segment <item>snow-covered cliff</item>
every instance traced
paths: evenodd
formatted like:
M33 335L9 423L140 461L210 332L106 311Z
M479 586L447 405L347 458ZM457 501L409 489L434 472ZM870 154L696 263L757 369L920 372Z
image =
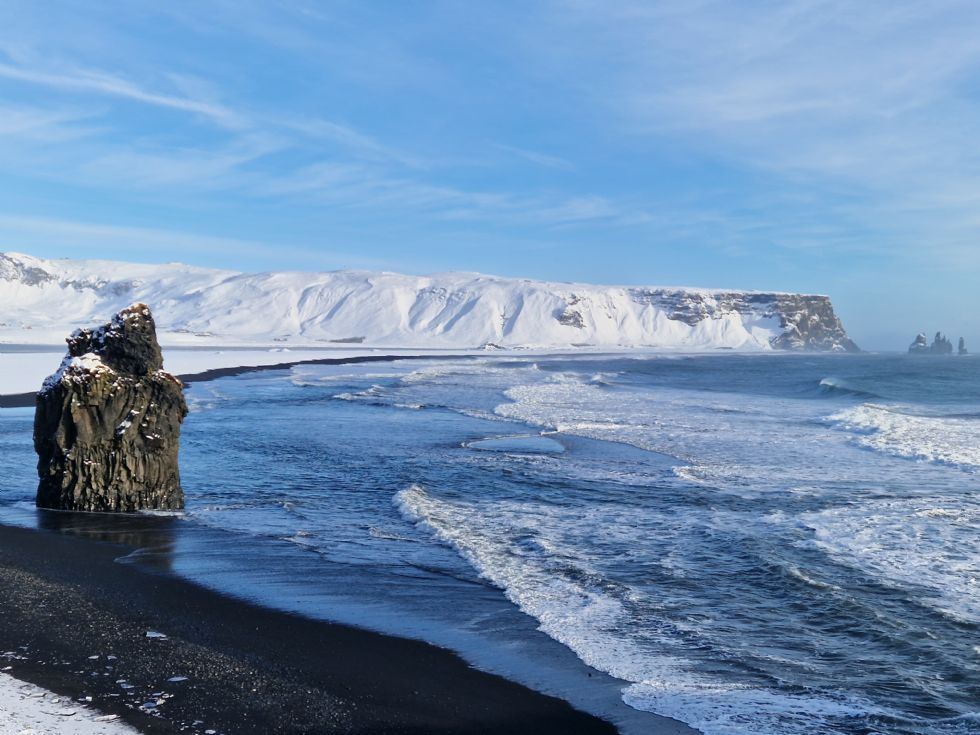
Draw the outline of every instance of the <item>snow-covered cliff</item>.
M280 272L253 274L197 268L180 264L148 265L106 261L45 260L15 253L0 253L0 341L27 343L59 342L76 325L101 320L137 300L153 305L163 342L208 343L362 344L366 346L447 348L608 346L686 349L770 349L856 351L826 296L684 288L616 287L501 278L470 273L409 276L383 272L340 271L320 273Z

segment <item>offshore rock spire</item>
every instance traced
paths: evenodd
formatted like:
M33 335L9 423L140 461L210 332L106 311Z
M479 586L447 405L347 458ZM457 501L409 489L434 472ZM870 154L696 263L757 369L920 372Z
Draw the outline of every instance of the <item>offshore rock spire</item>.
M940 332L937 332L931 345L928 343L926 335L923 332L918 334L908 350L910 354L928 354L947 355L952 354L953 350L952 342L944 335Z
M146 509L181 509L185 503L178 470L179 431L187 410L180 380L163 370L163 362L152 315L146 305L138 302L114 315L110 323L95 329L78 329L67 339L68 353L57 372L45 380L36 400L34 443L38 458L37 506L62 510L131 512Z

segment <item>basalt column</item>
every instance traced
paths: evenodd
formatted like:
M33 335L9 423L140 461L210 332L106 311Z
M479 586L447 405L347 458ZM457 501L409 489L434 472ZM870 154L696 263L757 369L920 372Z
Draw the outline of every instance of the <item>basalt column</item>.
M33 441L38 455L39 483L36 502L39 507L65 510L130 512L147 509L183 509L184 499L179 477L178 460L180 425L187 412L181 381L163 370L163 362L152 315L146 304L135 304L116 314L108 324L98 328L77 330L67 339L68 353L57 372L46 380L37 396Z

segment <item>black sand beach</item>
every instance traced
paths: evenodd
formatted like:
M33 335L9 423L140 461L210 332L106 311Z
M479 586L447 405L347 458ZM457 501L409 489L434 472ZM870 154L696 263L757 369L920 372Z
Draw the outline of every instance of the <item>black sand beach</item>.
M456 654L433 645L277 611L214 592L170 573L166 554L147 557L147 564L119 563L137 548L167 546L176 518L39 511L39 530L0 525L0 670L58 693L85 701L147 733L373 733L451 734L506 733L617 733L614 725L508 679L474 669ZM186 385L259 371L287 369L300 364L327 365L433 359L431 355L378 355L300 360L267 365L229 367L178 376ZM35 393L0 395L0 407L34 407ZM94 532L110 517L113 533Z
M149 733L205 732L234 733L616 733L614 726L577 711L563 701L540 694L505 679L475 670L455 654L427 644L299 617L223 596L161 571L116 562L134 548L51 531L37 531L0 525L0 655L8 674L76 699L91 698L92 705ZM187 384L261 370L286 369L301 362L321 365L418 359L425 356L371 355L217 369L179 376ZM0 396L0 407L33 406L35 393ZM58 514L50 514L48 526L58 527Z
M12 675L77 699L91 697L93 706L120 717L146 733L407 733L616 733L614 726L576 711L566 703L474 669L450 652L419 642L390 637L345 626L313 621L228 598L170 575L116 560L133 548L62 533L0 526L0 652Z

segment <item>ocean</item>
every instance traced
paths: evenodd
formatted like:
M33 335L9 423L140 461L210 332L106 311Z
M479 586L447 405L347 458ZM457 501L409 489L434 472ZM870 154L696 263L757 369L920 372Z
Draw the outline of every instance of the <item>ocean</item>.
M628 732L650 731L644 712L670 716L711 735L980 734L980 360L970 357L883 355L725 355L601 355L443 360L320 366L254 373L191 386L181 454L187 513L131 520L37 512L32 505L35 482L30 409L0 410L0 521L121 539L140 548L120 562L157 565L235 595L304 614L419 638L456 650L471 661L614 719Z

